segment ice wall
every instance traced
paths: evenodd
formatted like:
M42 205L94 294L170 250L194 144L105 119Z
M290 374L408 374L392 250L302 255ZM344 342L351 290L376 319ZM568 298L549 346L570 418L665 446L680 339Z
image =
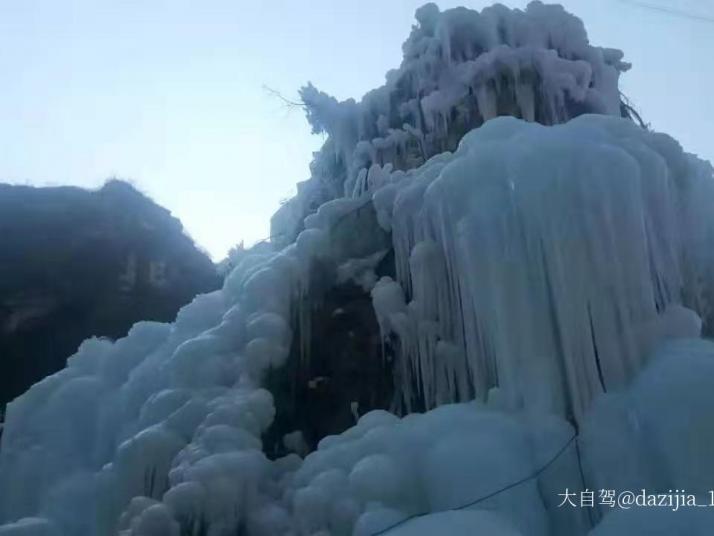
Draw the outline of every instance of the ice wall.
M372 291L375 309L385 336L396 333L401 345L403 410L494 396L510 408L533 408L579 418L597 394L623 388L641 368L645 356L662 338L699 335L701 324L695 310L711 323L710 311L714 219L704 205L714 198L714 183L710 165L684 153L672 138L643 130L625 119L588 115L551 127L500 117L465 135L456 152L438 155L416 170L394 172L372 194L381 224L392 232L398 281L381 280Z

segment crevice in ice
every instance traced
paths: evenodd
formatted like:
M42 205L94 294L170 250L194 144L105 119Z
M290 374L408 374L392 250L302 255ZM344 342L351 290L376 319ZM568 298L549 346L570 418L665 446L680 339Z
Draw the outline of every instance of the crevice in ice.
M590 304L588 304L588 311L589 327L590 331L594 357L601 388L603 393L607 393L607 390L603 376L602 368L599 354L597 344L597 339L595 335L595 331Z

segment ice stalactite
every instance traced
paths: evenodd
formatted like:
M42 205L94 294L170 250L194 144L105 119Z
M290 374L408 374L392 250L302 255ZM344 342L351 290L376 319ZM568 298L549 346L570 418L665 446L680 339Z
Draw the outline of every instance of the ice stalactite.
M623 388L643 366L644 355L664 336L699 335L697 314L675 313L682 304L706 316L702 303L712 291L696 274L709 273L714 265L699 252L710 250L714 220L702 211L685 210L705 197L712 200L711 175L703 180L709 166L688 155L664 136L644 131L626 120L585 115L564 125L548 128L510 118L495 119L464 137L456 153L439 155L419 169L396 175L383 189L374 193L375 207L392 232L398 278L407 298L396 331L411 380L402 382L407 409L416 397L427 407L477 397L484 401L495 386L512 407L537 408L579 418L596 394ZM437 351L438 345L451 347L446 359Z

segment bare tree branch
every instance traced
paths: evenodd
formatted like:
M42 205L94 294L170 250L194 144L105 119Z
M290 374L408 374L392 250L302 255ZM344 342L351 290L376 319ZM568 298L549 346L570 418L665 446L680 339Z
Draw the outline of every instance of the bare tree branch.
M276 98L283 102L284 105L292 108L297 107L304 108L307 106L305 102L301 101L296 101L286 98L282 93L275 89L263 84L262 88L270 97Z

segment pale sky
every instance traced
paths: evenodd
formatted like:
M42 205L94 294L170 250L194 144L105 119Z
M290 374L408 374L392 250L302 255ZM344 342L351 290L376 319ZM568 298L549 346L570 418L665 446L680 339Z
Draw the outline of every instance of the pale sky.
M291 97L308 80L337 98L358 97L383 82L385 71L399 65L402 44L413 22L413 12L424 0L273 0L264 2L229 0L0 0L0 181L38 185L69 184L95 188L112 176L128 179L183 221L188 233L217 260L242 239L248 244L269 235L269 218L283 200L294 193L294 183L308 178L311 153L319 148L323 139L311 135L301 110L288 111L262 89L265 84ZM621 79L621 86L653 128L674 135L688 151L714 161L714 0L651 0L640 3L697 16L685 17L619 0L568 0L560 3L584 20L593 44L621 48L634 67ZM480 9L491 2L452 0L437 2L442 9L459 5ZM504 1L510 7L525 7L526 1Z

